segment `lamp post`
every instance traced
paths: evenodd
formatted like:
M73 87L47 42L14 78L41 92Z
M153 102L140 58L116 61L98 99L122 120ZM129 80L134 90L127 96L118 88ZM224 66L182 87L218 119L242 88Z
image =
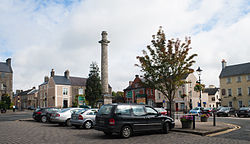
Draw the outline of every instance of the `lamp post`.
M201 79L200 78L202 70L201 70L199 66L197 70L196 70L198 74L199 78L199 83L201 86ZM200 107L202 107L201 98L201 89L200 92Z

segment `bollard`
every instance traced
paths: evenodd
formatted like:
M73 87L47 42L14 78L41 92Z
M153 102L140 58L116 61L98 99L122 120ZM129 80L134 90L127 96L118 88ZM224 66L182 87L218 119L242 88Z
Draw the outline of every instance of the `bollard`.
M193 115L193 129L195 129L195 115Z
M216 125L215 112L213 112L213 126L217 126Z

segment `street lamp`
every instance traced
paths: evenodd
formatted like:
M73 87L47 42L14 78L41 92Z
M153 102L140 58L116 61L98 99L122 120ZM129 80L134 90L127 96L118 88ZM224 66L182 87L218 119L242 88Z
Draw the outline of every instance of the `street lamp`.
M201 81L200 76L202 71L199 66L197 70L196 70L198 74L199 78L199 83L201 86ZM201 89L200 92L200 107L202 107L201 98Z

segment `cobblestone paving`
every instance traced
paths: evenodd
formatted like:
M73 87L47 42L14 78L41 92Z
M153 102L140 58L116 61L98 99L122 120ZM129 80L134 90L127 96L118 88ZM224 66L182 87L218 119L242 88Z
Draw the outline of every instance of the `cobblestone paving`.
M93 143L98 144L134 144L132 143L141 144L149 143L152 144L161 144L165 143L172 144L170 143L185 144L198 144L203 143L212 144L216 143L237 144L245 144L243 143L249 144L249 141L228 139L225 138L200 136L191 134L174 132L170 132L169 134L162 134L153 132L149 132L141 134L137 134L129 139L120 139L117 135L111 136L106 136L101 132L91 129L92 130L77 129L69 127L62 127L55 124L45 124L32 121L5 121L0 123L0 144L8 144L6 143L14 144L32 144L36 143L36 144L40 143L49 144L82 144L89 144Z

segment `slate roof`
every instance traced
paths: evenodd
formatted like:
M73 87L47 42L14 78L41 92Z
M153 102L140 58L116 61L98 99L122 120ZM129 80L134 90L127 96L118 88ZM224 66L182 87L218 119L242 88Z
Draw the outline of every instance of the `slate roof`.
M0 62L0 72L4 72L11 73L13 72L11 67L6 64L8 63Z
M70 77L70 81L72 86L86 86L86 84L87 78L74 77Z
M53 79L55 83L55 84L62 85L71 85L71 83L69 79L68 79L64 76L59 76L55 75L53 78Z
M28 89L30 90L23 91L17 94L17 95L21 96L26 95L34 89Z
M219 77L220 78L234 76L239 75L250 74L250 62L248 63L241 64L235 65L227 66L223 69L222 70Z
M219 89L220 88L205 88L204 92L207 93L209 94L207 95L215 95L216 93Z

